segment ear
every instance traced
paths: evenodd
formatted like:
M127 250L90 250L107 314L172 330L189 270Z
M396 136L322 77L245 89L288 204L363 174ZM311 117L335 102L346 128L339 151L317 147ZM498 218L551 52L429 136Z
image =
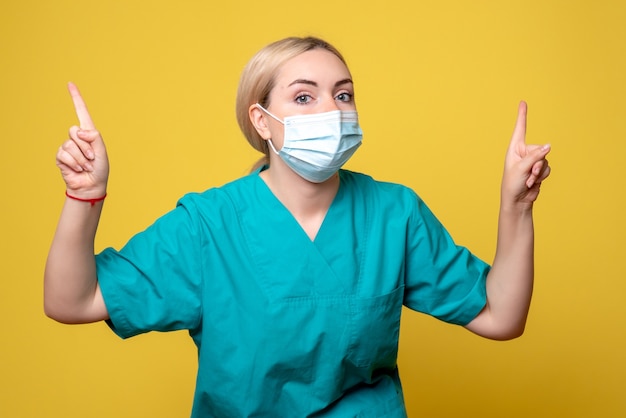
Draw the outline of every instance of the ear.
M268 124L267 116L255 103L249 107L249 117L252 124L258 133L264 140L271 139L271 135Z

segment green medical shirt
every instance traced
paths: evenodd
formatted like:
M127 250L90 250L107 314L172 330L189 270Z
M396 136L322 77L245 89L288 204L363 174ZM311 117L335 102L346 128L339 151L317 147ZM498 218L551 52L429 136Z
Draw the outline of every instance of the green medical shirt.
M405 186L380 182L362 174L340 170L340 188L313 242L255 172L222 187L184 196L175 208L128 242L120 252L108 248L96 257L98 277L114 331L123 338L150 331L188 330L198 348L199 364L192 417L406 417L396 363L402 305L451 323L467 324L485 307L485 280L489 266L455 243L419 197Z

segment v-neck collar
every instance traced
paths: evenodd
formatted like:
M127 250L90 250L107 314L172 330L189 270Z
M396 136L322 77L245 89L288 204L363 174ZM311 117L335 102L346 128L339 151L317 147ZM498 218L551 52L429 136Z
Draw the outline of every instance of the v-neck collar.
M338 189L325 215L314 239L311 239L292 213L289 210L275 195L265 181L261 178L260 173L268 166L262 166L253 173L255 176L256 189L261 197L260 201L267 205L267 209L280 216L285 216L291 219L294 229L296 229L309 241L316 246L324 241L319 235L329 235L323 232L328 229L327 224L332 222L328 220L332 218L336 211L335 207L339 206L344 194L344 187L342 186L341 171L338 172L339 180Z
M240 207L242 228L249 251L258 272L258 282L271 300L282 300L316 296L346 295L354 291L354 280L359 274L355 269L360 252L352 252L344 241L354 239L351 222L346 222L344 217L349 216L349 207L343 202L345 193L341 185L313 242L284 205L279 201L260 177L255 177L244 207Z

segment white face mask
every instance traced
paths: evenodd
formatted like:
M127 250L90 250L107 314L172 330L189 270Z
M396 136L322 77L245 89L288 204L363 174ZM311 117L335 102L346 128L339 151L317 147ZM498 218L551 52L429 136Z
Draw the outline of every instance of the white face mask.
M362 140L362 131L358 123L358 115L356 111L343 111L337 110L323 113L288 116L283 121L257 103L258 107L270 116L284 125L284 141L282 147L278 152L269 138L268 142L271 148L290 168L306 180L316 183L321 183L328 179L340 169L354 153L361 144Z

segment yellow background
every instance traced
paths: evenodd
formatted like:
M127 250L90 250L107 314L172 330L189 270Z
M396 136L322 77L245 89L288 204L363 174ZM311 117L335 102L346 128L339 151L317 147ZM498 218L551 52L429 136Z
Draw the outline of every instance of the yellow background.
M490 262L494 252L501 168L520 98L529 101L529 143L551 142L553 172L536 205L536 288L526 334L521 339L502 343L485 340L460 329L408 311L403 315L400 362L409 414L414 417L626 417L626 299L624 174L626 149L626 2L622 1L335 1L295 2L291 0L257 1L4 1L0 9L0 172L1 186L0 249L0 316L3 330L0 346L0 417L181 417L189 414L195 375L195 348L186 333L150 334L122 342L103 325L63 326L45 318L42 308L42 275L47 251L64 198L64 186L53 159L75 118L65 82L77 82L108 147L113 171L96 247L119 246L170 208L183 193L219 185L245 174L257 157L238 131L234 117L234 98L240 70L253 53L270 41L290 35L317 35L327 39L344 51L356 81L357 101L365 134L364 145L346 167L411 186L422 196L459 242Z

